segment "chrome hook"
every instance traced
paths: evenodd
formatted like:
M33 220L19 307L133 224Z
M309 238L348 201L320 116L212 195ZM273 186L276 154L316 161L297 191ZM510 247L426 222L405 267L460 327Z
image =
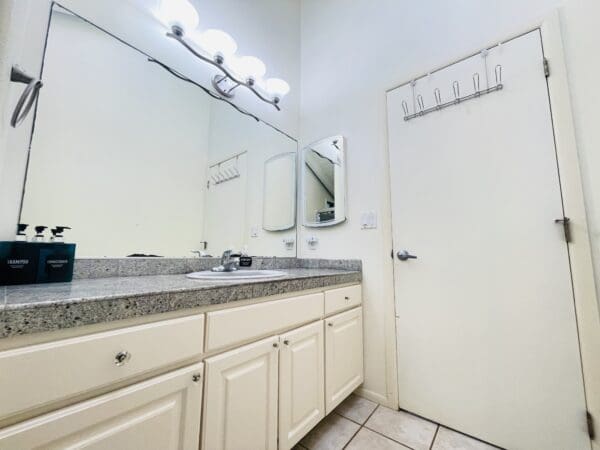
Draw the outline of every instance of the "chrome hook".
M473 76L473 79L474 91L477 94L481 93L480 92L480 78L479 73L475 73Z
M425 108L423 99L422 95L419 94L417 97L417 101L419 109L419 112L422 114Z
M441 99L441 93L439 88L436 88L434 91L435 102L436 102L437 107L440 107L442 102Z
M498 64L495 68L495 72L496 84L499 86L503 85L502 84L502 65Z
M403 100L402 102L402 106L405 116L405 117L409 115L409 111L407 102Z
M460 86L458 81L454 81L453 84L453 91L455 99L456 103L460 102Z

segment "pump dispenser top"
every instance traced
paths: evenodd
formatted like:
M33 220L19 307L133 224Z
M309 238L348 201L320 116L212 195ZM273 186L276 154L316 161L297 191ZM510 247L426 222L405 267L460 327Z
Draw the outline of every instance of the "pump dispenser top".
M36 233L32 240L32 242L44 242L44 234L43 236L44 230L48 228L45 226L37 225L39 226L35 226L35 231Z
M64 242L63 234L64 230L70 230L71 228L67 226L57 226L51 230L52 235L51 240L53 242Z
M28 224L24 224L20 223L18 225L18 230L15 241L16 240L17 241L23 242L27 241L27 237L25 233L26 228L27 230Z

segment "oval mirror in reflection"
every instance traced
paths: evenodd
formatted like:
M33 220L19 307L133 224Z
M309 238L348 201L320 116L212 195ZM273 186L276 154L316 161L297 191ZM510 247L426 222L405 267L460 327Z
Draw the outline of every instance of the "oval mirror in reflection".
M302 152L302 174L303 222L306 227L321 227L335 225L346 220L346 203L345 187L346 183L345 168L345 139L341 136L332 136L314 143L304 148Z

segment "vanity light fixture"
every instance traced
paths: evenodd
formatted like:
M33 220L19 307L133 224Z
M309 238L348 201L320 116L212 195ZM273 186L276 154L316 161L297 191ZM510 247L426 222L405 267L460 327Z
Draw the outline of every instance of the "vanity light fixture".
M160 7L156 15L161 22L170 29L165 35L175 40L179 43L197 58L214 66L221 72L213 77L212 84L215 90L223 97L232 98L237 88L242 86L248 89L261 100L272 105L278 110L280 101L290 90L289 84L283 80L276 78L262 79L266 72L266 66L259 58L252 56L236 56L237 46L235 41L230 35L223 31L215 29L210 29L200 32L197 28L199 20L197 11L188 0L162 0Z
M173 30L177 30L182 33L184 29L190 30L196 28L199 22L199 17L197 12L193 5L186 0L162 0L156 15L160 21Z

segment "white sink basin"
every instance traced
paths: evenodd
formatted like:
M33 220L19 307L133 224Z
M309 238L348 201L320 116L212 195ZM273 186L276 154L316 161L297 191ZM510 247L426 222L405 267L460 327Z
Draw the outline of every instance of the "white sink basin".
M210 271L204 271L187 274L187 278L202 280L229 280L252 279L273 278L277 278L285 276L285 272L273 270L239 270L231 272L215 272L208 270Z

